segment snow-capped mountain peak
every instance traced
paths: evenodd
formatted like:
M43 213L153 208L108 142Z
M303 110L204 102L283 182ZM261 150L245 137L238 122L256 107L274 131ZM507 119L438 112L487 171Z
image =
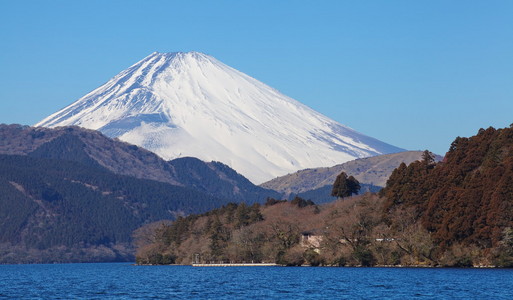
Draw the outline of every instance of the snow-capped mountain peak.
M262 182L303 168L330 166L357 158L402 151L398 148L361 134L328 118L257 80L226 65L208 55L197 52L164 53L155 52L123 71L107 82L70 105L39 122L36 126L52 127L74 125L98 130L107 135L141 146L158 154L166 160L184 156L192 156L207 161L220 161L227 164L256 183Z

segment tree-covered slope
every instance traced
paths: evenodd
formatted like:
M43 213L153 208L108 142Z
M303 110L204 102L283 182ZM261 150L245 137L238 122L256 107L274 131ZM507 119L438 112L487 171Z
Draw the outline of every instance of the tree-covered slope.
M265 201L266 197L276 197L275 191L256 186L243 176L222 163L214 162L206 162L193 158L180 158L169 162L164 160L155 154L140 147L106 137L99 132L78 127L62 127L54 129L16 125L0 125L0 154L16 154L78 162L90 166L100 166L114 173L144 179L154 180L179 186L192 188L219 198L227 198L234 202L244 201L248 203Z
M437 163L433 154L425 150L420 160L407 165L403 163L393 172L380 194L367 194L344 198L318 206L298 198L292 201L269 199L265 206L252 207L253 215L261 214L261 218L251 219L247 207L228 206L199 216L191 216L163 226L139 229L139 244L138 259L140 263L189 263L193 254L198 254L201 262L218 261L250 261L273 262L286 265L344 265L367 266L377 265L466 267L477 266L513 267L513 126L503 129L481 129L476 136L468 138L456 138L443 161ZM238 220L254 220L242 225Z
M235 202L240 202L241 200L246 203L251 203L262 202L268 197L279 197L279 193L275 191L257 186L228 166L220 162L212 162L206 163L196 158L188 157L171 160L169 163L173 170L177 181L185 186L196 189L202 192L219 197L229 199Z
M429 159L413 163L408 166L402 165L394 171L382 193L388 199L385 208L388 211L405 207L413 210L426 229L430 231L435 241L446 247L459 243L471 244L486 248L496 246L504 237L505 229L513 227L513 128L496 129L491 128L479 130L478 135L468 138L456 138L442 162L435 163Z
M114 174L100 167L86 166L77 162L13 155L0 155L0 262L94 261L131 259L133 252L130 244L132 231L143 224L164 219L173 219L178 215L202 212L222 205L228 202L194 190L165 183ZM67 251L78 251L70 257L58 256ZM15 254L25 248L27 258Z

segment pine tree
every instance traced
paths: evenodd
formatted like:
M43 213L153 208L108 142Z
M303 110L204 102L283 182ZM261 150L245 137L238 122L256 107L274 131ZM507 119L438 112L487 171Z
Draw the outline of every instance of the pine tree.
M332 188L331 196L337 197L341 198L350 196L353 194L357 194L361 187L358 181L352 176L348 177L345 172L341 172L337 177L333 185L333 190Z
M427 166L429 166L435 163L435 158L432 152L425 150L422 155L422 162Z

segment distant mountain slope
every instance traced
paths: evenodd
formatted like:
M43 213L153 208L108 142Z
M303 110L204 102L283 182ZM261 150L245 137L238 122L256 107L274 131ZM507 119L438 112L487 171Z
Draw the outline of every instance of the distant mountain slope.
M102 168L82 164L76 162L15 155L0 155L0 263L99 261L129 261L133 259L133 250L131 244L131 235L133 230L144 224L165 219L171 220L180 215L202 212L218 207L229 202L194 190L159 182L114 174Z
M188 158L180 158L170 161L169 164L173 169L176 180L183 185L217 197L234 200L247 203L263 202L268 197L280 197L279 193L273 190L263 188L255 185L243 176L223 163L217 162L212 162L206 163L196 158L186 157Z
M7 154L30 155L49 158L61 158L67 160L81 162L88 160L88 165L94 164L99 165L117 174L132 176L139 178L149 179L181 185L175 178L171 169L166 162L153 153L142 148L121 141L108 138L99 132L76 127L64 127L52 129L48 128L37 128L15 124L11 125L0 124L0 154Z
M111 137L116 137L154 152L167 160L182 157L196 157L205 161L219 161L233 168L256 184L284 174L309 167L326 166L359 158L402 151L401 149L360 133L329 118L247 75L240 72L207 55L198 52L178 53L159 53L155 52L117 75L106 83L65 108L47 117L35 125L48 127L69 126L73 125L98 130Z
M408 151L393 154L383 155L360 159L358 159L331 167L323 168L306 169L284 176L276 178L260 185L262 187L274 190L284 194L299 194L333 185L337 175L343 171L350 175L354 176L361 183L383 187L391 173L403 162L407 164L417 160L421 159L422 151ZM441 160L441 156L437 156L437 160Z
M248 203L261 202L270 196L275 198L276 192L253 185L250 181L226 165L215 162L206 163L197 159L187 158L182 158L167 162L151 152L137 146L106 137L99 132L78 127L46 128L39 128L17 125L0 125L0 154L12 154L27 155L35 157L58 159L78 162L93 167L102 167L117 174L131 176L143 179L149 179L185 187L189 187L216 197L238 202L244 201Z
M334 184L330 184L322 187L307 191L296 194L290 194L288 198L290 200L298 196L304 199L312 200L317 204L322 204L332 202L338 199L335 197L331 196L332 189ZM368 184L362 183L361 188L358 195L364 194L368 192L375 193L380 191L383 188L381 187Z

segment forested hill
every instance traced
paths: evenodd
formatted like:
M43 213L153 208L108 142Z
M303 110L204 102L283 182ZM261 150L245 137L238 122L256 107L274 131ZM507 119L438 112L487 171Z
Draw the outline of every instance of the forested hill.
M277 193L275 191L256 186L243 176L222 163L214 162L204 162L198 159L186 157L177 159L167 162L155 154L140 147L109 138L97 131L76 127L62 127L53 129L47 128L0 124L0 154L14 154L79 162L79 163L90 166L100 166L116 174L125 175L143 179L149 179L184 187L192 188L215 197L228 199L234 202L244 201L248 203L261 202L268 197L276 197Z
M63 127L54 129L24 126L16 124L8 125L0 124L0 154L28 155L40 157L79 162L88 165L100 165L113 173L135 177L160 181L178 185L179 183L174 177L167 163L154 154L139 147L108 138L97 131L89 130L77 127Z
M442 162L435 163L428 158L407 166L403 164L392 173L382 194L388 199L385 208L387 212L405 208L410 209L432 235L433 239L442 246L446 248L456 244L471 245L481 248L488 248L500 245L508 228L513 228L513 128L495 129L491 127L487 129L480 129L477 135L469 138L456 138Z
M133 249L131 245L131 235L133 230L144 224L165 219L173 219L179 215L202 212L222 205L228 202L191 189L155 181L114 174L93 164L89 166L77 162L16 155L0 155L0 263L99 261L129 261L133 259Z
M250 261L273 262L286 265L345 265L368 266L377 265L466 267L479 266L513 267L513 126L503 129L481 129L476 136L468 138L456 138L443 161L437 163L432 153L425 151L420 160L407 165L403 163L394 170L385 187L379 194L369 194L341 199L332 203L317 206L299 198L290 202L271 199L263 206L244 207L236 206L227 206L200 216L195 215L180 219L171 224L155 228L144 227L138 230L139 241L138 262L143 263L190 263L192 254L197 253L202 262L217 261Z
M246 178L228 166L220 162L204 162L196 158L190 157L184 157L169 161L168 164L173 169L174 178L184 186L188 187L219 198L229 199L233 202L257 203L263 203L267 197L278 197L279 193L273 190L260 187L253 184Z
M161 220L172 220L178 215L203 212L230 202L262 203L266 198L276 196L277 192L256 186L235 171L223 164L215 162L207 163L194 158L182 158L167 162L153 153L136 146L109 138L96 131L75 127L64 127L52 129L0 124L0 190L0 247L0 262L50 262L132 260L134 254L130 235L133 230L146 223Z

